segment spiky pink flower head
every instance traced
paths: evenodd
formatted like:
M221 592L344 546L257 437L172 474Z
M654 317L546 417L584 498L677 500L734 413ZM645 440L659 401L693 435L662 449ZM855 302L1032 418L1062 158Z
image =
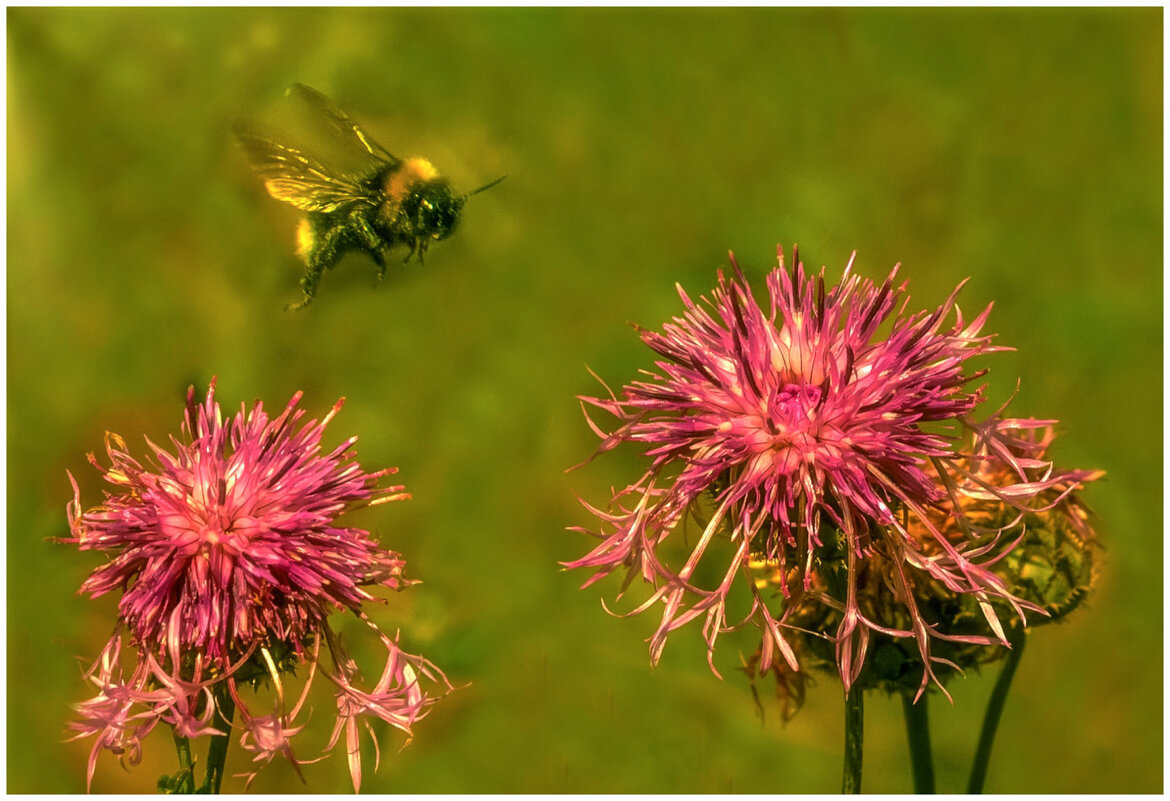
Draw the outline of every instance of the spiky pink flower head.
M214 398L215 380L201 403L191 387L181 438L171 438L171 452L146 440L155 460L145 466L131 456L121 436L107 434L108 468L89 458L111 486L102 504L82 513L78 485L67 511L72 536L61 541L109 554L109 560L92 572L79 590L94 597L120 589L118 628L89 676L101 689L101 709L121 704L104 728L91 725L81 735L99 733L94 755L101 746L136 752L135 730L145 732L161 719L184 737L221 733L235 706L241 706L245 746L265 758L279 752L293 759L287 739L301 730L290 725L302 703L286 716L280 675L305 662L335 683L343 694L353 691L357 670L326 621L333 611L351 611L369 626L389 649L389 664L415 658L427 666L397 690L411 699L407 716L399 699L386 702L395 711L391 723L406 731L434 699L419 688L418 674L450 687L440 672L420 657L409 657L361 611L377 585L397 590L414 583L403 578L404 561L398 553L382 548L366 530L340 526L337 519L347 511L409 497L400 486L378 486L394 468L367 473L354 458L355 436L328 451L322 448L322 432L343 404L341 399L323 420L304 422L297 392L280 415L271 419L259 402L226 419ZM277 688L277 712L268 717L249 714L236 687L270 677ZM122 683L119 655L124 631L138 651L138 665L129 684ZM328 644L333 668L318 662L321 640ZM91 722L99 717L94 701L80 708ZM147 709L130 715L134 702Z
M660 357L653 372L623 388L623 397L580 399L615 416L620 424L610 432L588 420L602 440L598 453L628 442L640 446L651 462L643 476L614 495L607 511L589 507L601 520L600 545L566 567L595 569L585 587L622 566L654 586L651 596L630 615L661 604L663 617L651 641L651 657L656 663L670 632L701 616L711 660L718 634L750 621L762 629L763 671L777 650L795 671L799 663L783 632L790 612L811 588L814 565L839 557L847 580L839 596L817 599L844 611L834 632L839 672L847 690L862 668L871 630L916 639L929 675L929 639L949 636L910 608L911 627L895 633L863 615L854 593L858 566L865 560L887 560L897 581L899 599L912 604L909 587L918 575L929 574L954 592L978 597L997 641L1003 639L988 597L1006 598L1020 616L1029 604L1013 597L987 566L1000 551L957 547L939 533L937 553L928 553L906 532L908 520L921 521L930 530L929 512L942 507L962 516L962 505L934 479L938 468L963 457L955 438L982 397L967 363L974 356L998 350L981 331L991 307L967 322L954 302L961 286L938 308L908 314L905 284L895 286L897 265L881 285L854 275L852 257L839 284L826 287L825 272L808 276L797 255L790 270L778 248L779 264L767 277L768 311L761 309L735 259L730 279L721 272L712 298L696 304L678 287L686 311L659 331L640 331L641 339ZM774 610L753 581L749 561L774 563L787 580ZM668 540L691 514L703 527L681 565L671 563ZM1041 481L987 489L1021 508L1052 484ZM728 623L727 602L734 585L742 578L751 597L750 610L740 623ZM717 578L705 587L695 578L702 562Z

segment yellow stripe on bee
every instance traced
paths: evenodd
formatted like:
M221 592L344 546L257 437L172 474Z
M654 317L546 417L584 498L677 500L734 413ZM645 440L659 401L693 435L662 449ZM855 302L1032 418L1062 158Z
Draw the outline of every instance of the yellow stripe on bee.
M438 176L438 172L428 160L421 158L411 158L404 161L400 168L387 177L385 188L386 194L394 203L401 201L415 183L430 180Z
M312 226L307 218L303 218L298 227L296 234L296 249L297 255L306 260L311 252L315 242L315 238Z

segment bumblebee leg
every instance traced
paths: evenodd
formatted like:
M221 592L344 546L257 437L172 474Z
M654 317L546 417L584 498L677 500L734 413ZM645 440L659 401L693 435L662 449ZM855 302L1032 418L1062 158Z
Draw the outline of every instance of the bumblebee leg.
M315 297L317 286L323 273L334 266L343 253L345 233L344 227L333 227L322 232L315 242L315 246L308 256L306 270L300 281L302 292L302 299L285 307L286 311L299 310L309 305Z
M385 258L380 250L370 250L370 255L379 268L378 271L377 282L379 283L383 281L386 272L387 266Z
M386 263L382 253L384 243L365 215L359 211L355 211L350 217L351 229L357 236L362 246L369 254L379 269L378 278L379 283L383 280L386 272Z
M315 265L310 265L300 280L302 292L302 296L301 300L291 303L286 306L286 311L295 311L306 307L313 301L320 278L325 269L319 263Z

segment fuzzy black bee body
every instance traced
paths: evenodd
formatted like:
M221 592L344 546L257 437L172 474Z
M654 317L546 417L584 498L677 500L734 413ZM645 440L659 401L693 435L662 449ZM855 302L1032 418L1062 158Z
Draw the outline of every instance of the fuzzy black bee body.
M262 176L269 194L306 212L297 233L297 251L307 266L301 281L302 299L287 308L301 309L313 301L321 276L351 250L367 253L379 267L379 281L386 274L385 252L401 243L409 247L405 262L416 254L421 262L430 243L448 237L456 227L468 195L456 194L428 160L420 158L399 159L374 141L357 123L318 91L299 83L291 88L332 125L346 145L359 151L369 166L357 175L331 169L318 159L240 123L234 130L255 170ZM499 179L469 194L492 187Z

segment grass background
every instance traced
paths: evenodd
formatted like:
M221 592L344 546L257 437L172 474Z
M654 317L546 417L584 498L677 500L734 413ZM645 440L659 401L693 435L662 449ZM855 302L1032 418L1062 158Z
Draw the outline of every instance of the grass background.
M73 594L99 558L45 541L66 531L67 469L77 475L87 504L99 501L101 480L84 459L108 429L124 435L138 454L178 429L186 387L216 376L225 407L261 398L277 409L299 388L314 415L346 395L331 441L358 432L363 465L397 465L414 501L371 509L354 518L407 557L410 574L425 580L375 616L467 686L437 706L401 755L399 735L382 730L384 762L363 788L375 792L823 792L840 787L840 689L822 679L797 717L785 726L772 706L758 719L732 644L720 657L724 682L709 674L696 628L674 634L657 669L647 664L651 618L612 619L599 607L617 582L584 591L556 563L583 554L588 542L564 528L589 522L575 495L596 501L639 471L634 455L612 455L566 475L595 445L573 396L598 390L585 365L617 386L650 361L627 321L655 327L679 311L676 280L694 296L709 292L730 248L758 281L773 262L776 244L799 242L806 265L837 273L855 248L861 274L880 279L899 260L917 304L936 304L965 276L964 310L997 302L988 327L1017 352L986 357L992 403L1019 389L1013 412L1061 419L1060 463L1109 471L1085 496L1103 518L1105 573L1088 609L1032 638L1001 728L987 789L999 792L1159 792L1162 788L1162 10L203 10L8 9L8 26L8 741L10 792L81 792L89 743L62 743L68 704L86 697L75 656L93 657L112 628L114 603ZM262 112L295 80L329 93L395 153L426 155L464 191L505 173L509 180L470 202L459 233L372 290L373 265L351 256L324 279L317 303L302 314L281 311L297 294L293 209L268 198L227 133L233 118ZM955 704L931 707L940 790L962 790L994 670L954 685ZM908 792L910 776L898 701L874 696L867 706L865 790ZM150 790L176 759L162 731L131 773L103 753L93 787L102 792ZM306 768L307 788L284 763L260 774L258 792L345 791L349 782L341 755ZM329 732L326 695L299 752L308 757ZM227 769L244 770L238 749Z

